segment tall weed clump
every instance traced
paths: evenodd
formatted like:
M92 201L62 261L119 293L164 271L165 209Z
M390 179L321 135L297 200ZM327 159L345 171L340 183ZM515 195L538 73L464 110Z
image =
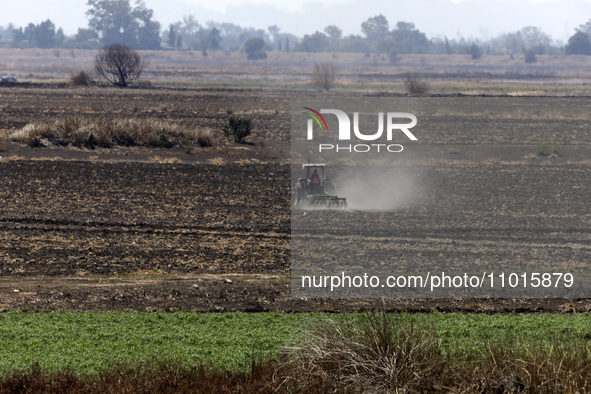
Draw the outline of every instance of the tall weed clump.
M382 312L362 314L359 321L353 324L327 318L314 322L309 330L304 333L302 344L286 349L293 356L289 362L291 373L285 380L297 382L306 379L314 382L314 389L331 391L339 391L346 388L352 392L395 392L400 389L420 391L432 391L441 374L446 361L432 331L417 321L404 321Z
M408 93L412 95L423 96L428 95L428 86L421 76L418 72L407 72L404 77L403 83Z
M8 137L13 141L34 147L65 146L71 146L90 149L118 146L138 146L158 148L171 148L178 146L194 145L201 147L210 147L215 145L215 139L209 129L196 129L184 127L161 120L135 118L113 119L92 119L76 116L70 116L51 122L32 122Z

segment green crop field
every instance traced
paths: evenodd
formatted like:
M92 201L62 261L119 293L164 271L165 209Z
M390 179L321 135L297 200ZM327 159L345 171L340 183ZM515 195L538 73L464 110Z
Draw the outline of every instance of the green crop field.
M322 314L246 313L241 312L196 314L185 312L170 313L118 312L95 312L83 313L65 312L43 313L9 312L0 315L0 371L5 377L17 370L28 370L35 361L46 371L66 370L92 375L117 363L132 365L156 360L181 362L185 366L204 364L223 370L247 372L255 359L273 359L279 355L282 347L297 344L312 321L335 320L342 324L355 326L365 314L346 314L326 315ZM435 312L428 314L393 314L389 316L405 324L411 321L432 329L446 357L452 360L474 359L482 355L485 349L513 347L517 352L532 347L549 349L564 340L587 347L591 338L591 314L508 314L491 315Z
M302 320L301 316L272 313L253 314L243 313L210 313L204 314L182 313L99 312L85 313L59 312L46 314L40 313L8 312L0 315L0 369L4 375L16 369L26 369L36 362L45 370L52 371L67 369L82 373L93 374L116 363L134 364L152 360L181 360L185 366L200 363L210 364L221 369L244 371L249 367L253 357L267 357L277 354L279 347L287 342L293 331L294 323Z

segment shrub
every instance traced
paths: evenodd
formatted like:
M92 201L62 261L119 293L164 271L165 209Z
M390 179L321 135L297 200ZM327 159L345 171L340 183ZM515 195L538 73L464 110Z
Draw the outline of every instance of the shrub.
M94 134L92 133L93 132L89 133L84 137L83 144L86 148L90 149L94 149L98 146L98 142Z
M70 77L70 84L74 86L86 86L90 85L94 82L93 81L90 75L84 71L81 71L77 74L75 74Z
M553 154L558 155L559 153L559 146L554 144L546 143L541 143L537 145L536 144L535 150L536 148L536 153L541 156L549 156Z
M474 42L469 48L469 52L471 56L471 59L476 60L480 59L483 53L481 48L477 45Z
M537 62L536 52L537 54L537 52L535 48L530 48L528 49L524 49L524 59L525 63L529 63L528 64Z
M335 83L337 67L332 63L315 63L313 71L313 78L312 82L315 87L321 90L323 89L327 91L333 88Z
M421 95L426 95L428 91L428 87L426 83L422 79L419 73L415 72L406 72L403 82L409 94L423 96Z
M210 130L206 129L190 129L159 120L149 119L91 119L79 117L68 117L49 123L32 123L27 125L20 130L10 135L10 140L35 147L64 146L68 145L93 149L98 147L107 148L115 145L124 146L137 146L171 148L175 146L184 146L188 144L194 144L202 147L213 146L215 141Z
M151 81L142 79L136 82L137 87L144 89L152 89L153 87Z
M243 143L250 134L252 128L250 119L238 116L230 116L228 123L223 129L224 133L228 139L238 143Z
M43 136L48 132L48 127L44 124L28 124L18 131L10 135L10 139L13 141L16 141L32 147L40 147L44 146L44 140Z
M168 133L165 127L161 127L157 132L158 139L156 143L152 146L159 147L171 148L175 144L171 142L168 136Z
M190 140L190 142L198 146L203 147L210 147L214 146L214 140L213 135L210 129L204 129L201 128L197 129L192 129L185 132L186 137Z
M252 60L267 59L267 54L263 49L265 45L264 39L259 38L251 38L245 42L244 46L244 50L247 54L247 60Z
M344 387L353 392L396 392L400 389L411 392L419 392L432 391L442 372L446 361L432 330L416 322L404 323L392 316L382 312L362 315L359 322L355 324L348 324L330 319L320 320L312 324L310 330L304 334L302 345L288 349L292 355L292 379L298 382L302 378L308 381L322 380L326 386L321 388L327 392L339 392Z

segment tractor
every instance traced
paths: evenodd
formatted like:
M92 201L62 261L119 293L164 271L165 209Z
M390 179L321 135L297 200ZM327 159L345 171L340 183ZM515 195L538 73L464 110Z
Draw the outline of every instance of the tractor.
M340 208L345 209L347 206L346 198L335 196L335 188L330 178L325 175L326 164L302 164L305 176L299 179L295 193L295 207L313 207Z

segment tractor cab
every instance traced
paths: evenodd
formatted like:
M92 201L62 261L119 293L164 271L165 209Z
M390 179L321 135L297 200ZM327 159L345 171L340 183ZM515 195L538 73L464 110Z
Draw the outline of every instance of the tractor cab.
M346 199L335 196L335 189L331 180L326 174L326 164L303 164L302 167L304 171L304 177L299 179L298 185L296 187L295 206L299 206L303 201L307 205L324 205L330 207L337 206L342 208L346 207Z
M307 187L306 189L308 194L314 195L323 194L324 192L326 180L325 179L325 164L303 164L303 168L305 172L305 178Z

